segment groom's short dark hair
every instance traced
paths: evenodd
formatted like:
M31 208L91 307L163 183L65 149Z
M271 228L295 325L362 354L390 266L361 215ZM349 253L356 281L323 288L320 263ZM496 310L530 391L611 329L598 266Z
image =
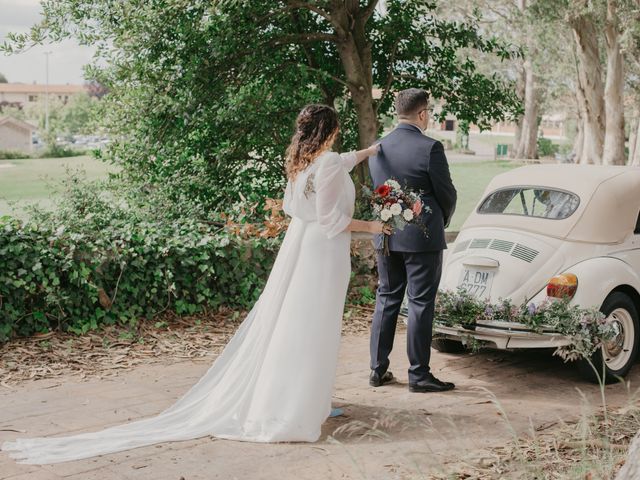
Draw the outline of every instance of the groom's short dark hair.
M418 113L422 108L428 108L429 100L429 95L424 89L414 88L410 88L398 92L395 101L395 106L396 112L399 117L410 117Z

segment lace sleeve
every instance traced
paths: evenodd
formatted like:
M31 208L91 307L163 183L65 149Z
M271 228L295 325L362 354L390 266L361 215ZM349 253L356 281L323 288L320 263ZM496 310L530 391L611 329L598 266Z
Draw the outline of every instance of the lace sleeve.
M291 205L293 192L292 187L291 181L288 181L286 187L283 199L283 210L286 215L292 217Z
M344 167L347 171L351 171L355 166L357 163L357 159L355 151L350 151L352 152L347 152L340 154L340 156L342 163Z
M325 158L318 160L322 162L318 169L316 177L316 210L318 222L321 228L328 238L332 238L345 230L351 222L351 218L340 210L340 199L345 194L343 176L346 174L342 158L338 154L332 153Z

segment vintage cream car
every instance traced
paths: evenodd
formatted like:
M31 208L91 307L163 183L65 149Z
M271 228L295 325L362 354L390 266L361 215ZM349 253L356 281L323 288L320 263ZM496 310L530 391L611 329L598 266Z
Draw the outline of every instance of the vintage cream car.
M563 165L532 165L519 168L497 176L491 181L475 211L468 217L446 257L440 289L454 290L461 286L476 296L493 302L507 298L517 303L530 302L537 304L567 288L573 292L572 303L586 307L596 307L614 320L618 335L593 356L594 364L601 369L603 359L609 380L627 374L637 357L640 340L640 168L630 167ZM461 339L468 335L501 349L536 348L556 347L568 343L568 339L552 331L536 333L517 323L495 321L477 324L475 330L436 326L433 346L440 351L452 352L462 350ZM593 378L593 370L584 362L579 362L584 375Z

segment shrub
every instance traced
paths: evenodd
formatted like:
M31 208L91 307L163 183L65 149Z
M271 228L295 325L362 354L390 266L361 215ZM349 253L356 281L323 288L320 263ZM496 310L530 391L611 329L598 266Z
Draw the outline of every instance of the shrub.
M30 155L27 153L19 151L1 150L0 151L0 160L4 160L4 159L8 160L13 159L21 159L30 158Z
M559 150L559 145L555 144L549 139L542 137L538 137L537 141L538 153L540 157L550 157L555 155Z
M92 150L71 148L60 145L54 144L39 152L37 157L44 158L64 158L69 157L80 156L89 154Z
M221 223L201 218L193 207L184 205L184 213L164 208L163 203L155 203L147 194L143 204L132 203L132 191L120 192L119 201L99 183L83 186L76 176L66 181L65 198L54 212L32 210L31 220L25 223L9 217L0 217L0 342L14 337L57 329L83 333L105 324L117 323L133 326L141 319L150 319L167 309L183 315L213 309L223 304L239 307L251 306L261 291L280 243L280 238L245 237L235 233ZM145 197L144 193L137 189L137 197Z

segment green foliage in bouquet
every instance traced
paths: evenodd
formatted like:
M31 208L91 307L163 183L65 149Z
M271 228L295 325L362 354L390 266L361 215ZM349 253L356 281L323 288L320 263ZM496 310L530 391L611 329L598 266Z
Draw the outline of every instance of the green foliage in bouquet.
M517 322L537 333L542 333L543 329L568 337L572 341L569 345L558 347L555 353L566 360L575 360L581 358L589 358L602 344L615 336L616 332L613 323L608 321L599 310L592 308L583 308L570 304L570 299L551 299L538 305L532 303L516 305L507 299L493 304L486 300L480 300L461 288L456 291L445 291L439 292L436 304L435 324L453 327L462 327L472 332L477 322L486 321L498 321Z

